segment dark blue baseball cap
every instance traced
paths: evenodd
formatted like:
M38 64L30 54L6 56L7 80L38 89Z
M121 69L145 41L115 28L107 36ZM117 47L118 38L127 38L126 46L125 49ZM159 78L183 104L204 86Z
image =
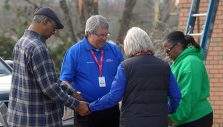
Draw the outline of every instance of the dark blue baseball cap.
M64 27L61 21L57 15L53 10L54 9L52 9L48 7L43 7L39 9L33 14L36 15L43 15L49 18L55 22L57 26L58 29L63 29Z

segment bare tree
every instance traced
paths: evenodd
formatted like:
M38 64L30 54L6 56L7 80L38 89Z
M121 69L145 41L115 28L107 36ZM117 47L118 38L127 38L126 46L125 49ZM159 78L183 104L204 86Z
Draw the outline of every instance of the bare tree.
M173 21L175 21L173 16L177 16L177 15L176 0L171 0L167 1L163 0L161 3L160 0L154 0L154 18L153 22L154 26L152 31L151 36L153 38L155 49L156 47L156 56L157 56L168 62L170 62L169 58L167 57L163 47L162 46L162 45L164 38L168 33L177 28L178 27L176 27L170 26L168 22ZM176 26L177 26L176 24L178 23L175 23ZM177 18L179 17L175 17Z
M117 42L121 44L123 44L123 41L126 33L129 28L133 13L133 9L136 3L136 0L126 0L125 3L125 7L122 17L120 25L119 33L117 38Z
M160 20L160 0L156 0L158 1L155 1L154 6L154 13L155 11L154 16L154 22L156 22Z
M70 11L65 0L60 0L60 6L64 13L65 17L65 21L68 26L68 30L70 31L69 34L70 32L70 36L72 40L70 41L77 41L77 37L75 32L73 28L72 19L71 14L70 16Z
M35 2L28 0L24 0L31 5L35 6L33 7L35 8L39 8L39 7Z
M92 15L97 15L98 13L98 0L77 0L77 9L80 22L80 30L77 34L77 35L82 37L84 35L84 31L86 20Z

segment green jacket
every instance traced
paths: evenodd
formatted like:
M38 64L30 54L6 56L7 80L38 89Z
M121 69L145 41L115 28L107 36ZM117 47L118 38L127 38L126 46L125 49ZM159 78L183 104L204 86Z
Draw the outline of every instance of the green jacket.
M176 126L196 120L212 112L212 108L210 103L208 102L207 98L209 97L210 93L210 86L207 72L202 60L203 60L203 50L197 51L195 47L190 47L186 49L172 62L171 69L174 74L177 81L179 85L180 91L181 89L182 98L180 103L179 106L174 114L169 115L170 119L174 122Z

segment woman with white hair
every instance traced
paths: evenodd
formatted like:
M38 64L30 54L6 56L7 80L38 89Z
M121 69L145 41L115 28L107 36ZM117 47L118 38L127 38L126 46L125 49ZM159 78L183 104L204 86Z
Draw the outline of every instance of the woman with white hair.
M181 96L177 83L170 69L169 65L158 58L154 56L154 49L153 44L150 38L146 32L141 29L137 27L133 27L128 31L124 41L124 49L127 59L120 64L118 68L117 73L113 82L109 93L105 95L101 98L96 101L89 104L89 109L92 113L92 111L100 110L111 107L122 99L122 103L120 121L120 126L125 127L166 127L168 124L168 109L170 114L171 113L175 112L180 100ZM168 101L168 96L169 98L169 104Z

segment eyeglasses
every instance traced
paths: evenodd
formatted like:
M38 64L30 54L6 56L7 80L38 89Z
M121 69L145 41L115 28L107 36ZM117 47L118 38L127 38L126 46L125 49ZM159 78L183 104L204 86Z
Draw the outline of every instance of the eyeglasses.
M59 30L56 24L54 24L54 28L53 28L55 32L59 32L57 31Z
M110 33L104 34L97 34L95 33L93 34L100 38L106 37L107 39L110 35Z
M173 46L168 49L165 50L168 55L177 44L176 42Z
M49 19L49 20L51 23L53 27L54 32L57 32L58 30L58 28L56 24L53 20Z

